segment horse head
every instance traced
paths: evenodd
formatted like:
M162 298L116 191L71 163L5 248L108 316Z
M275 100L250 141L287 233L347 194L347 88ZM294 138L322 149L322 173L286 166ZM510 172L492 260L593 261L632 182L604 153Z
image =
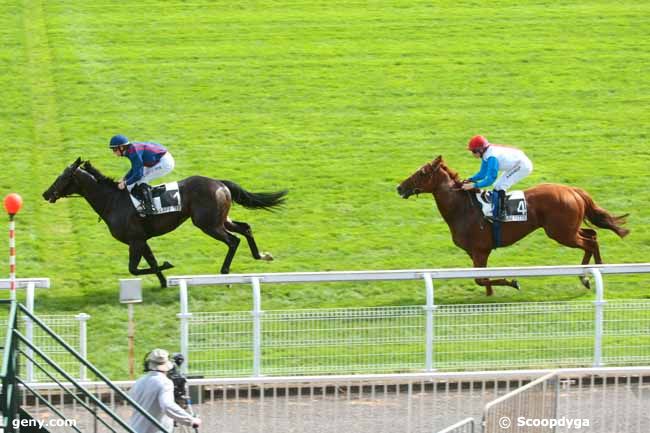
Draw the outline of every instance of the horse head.
M82 163L80 156L73 163L66 167L62 173L57 178L54 182L43 194L43 198L51 203L55 202L60 198L66 197L78 192L74 179L74 175Z
M443 161L442 156L438 156L431 162L424 165L409 177L400 183L397 188L397 192L402 198L407 199L408 197L422 193L432 193L442 180L443 178L442 174L447 172L447 168Z

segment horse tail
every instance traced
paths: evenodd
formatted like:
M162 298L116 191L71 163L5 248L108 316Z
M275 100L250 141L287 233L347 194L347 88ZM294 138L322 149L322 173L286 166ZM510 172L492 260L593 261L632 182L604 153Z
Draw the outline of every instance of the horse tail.
M271 210L275 207L283 205L285 202L285 197L288 192L287 190L272 192L253 193L246 190L235 182L224 180L220 180L230 191L232 199L237 203L247 208L254 209L260 209Z
M626 223L626 219L629 214L626 214L618 216L613 215L606 210L598 206L586 191L579 188L573 188L575 192L579 195L586 205L585 218L588 221L598 227L612 230L620 237L622 238L629 234L630 230L629 230L620 226Z

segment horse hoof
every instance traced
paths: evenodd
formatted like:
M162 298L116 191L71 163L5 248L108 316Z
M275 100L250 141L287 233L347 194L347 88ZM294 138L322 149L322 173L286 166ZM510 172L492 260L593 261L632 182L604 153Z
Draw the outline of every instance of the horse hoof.
M516 290L520 290L520 286L517 280L512 280L512 287L516 289Z
M580 277L580 280L583 285L586 289L591 289L590 282L588 278L584 277Z
M261 260L268 261L273 261L274 259L271 253L265 252L263 252L260 257Z

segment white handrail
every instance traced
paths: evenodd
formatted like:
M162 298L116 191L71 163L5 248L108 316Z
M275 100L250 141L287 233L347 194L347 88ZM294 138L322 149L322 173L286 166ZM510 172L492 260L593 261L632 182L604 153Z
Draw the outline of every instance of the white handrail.
M492 278L505 277L575 276L581 276L588 275L592 269L597 269L602 274L623 274L650 273L650 263L639 263L637 264L612 264L556 266L512 267L477 268L451 268L400 270L356 271L307 272L275 273L227 274L172 276L167 278L168 286L178 286L182 280L189 286L231 284L243 283L250 284L253 278L257 278L262 283L336 282L351 281L406 280L421 280L425 274L430 274L433 279Z
M16 278L16 288L26 288L32 284L36 288L50 288L50 278ZM0 279L0 289L10 289L10 279Z

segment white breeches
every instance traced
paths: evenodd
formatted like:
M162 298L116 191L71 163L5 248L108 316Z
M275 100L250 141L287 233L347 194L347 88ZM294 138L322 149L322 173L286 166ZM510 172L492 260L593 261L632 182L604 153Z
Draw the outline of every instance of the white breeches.
M168 151L160 160L157 164L151 167L144 167L143 171L143 175L141 179L128 186L129 192L136 185L142 183L147 183L151 185L151 181L155 179L163 176L171 172L175 165L175 161L171 154Z
M501 175L494 184L493 188L497 190L502 190L507 191L516 183L530 174L533 170L533 165L531 161L527 159L521 161L512 168Z

